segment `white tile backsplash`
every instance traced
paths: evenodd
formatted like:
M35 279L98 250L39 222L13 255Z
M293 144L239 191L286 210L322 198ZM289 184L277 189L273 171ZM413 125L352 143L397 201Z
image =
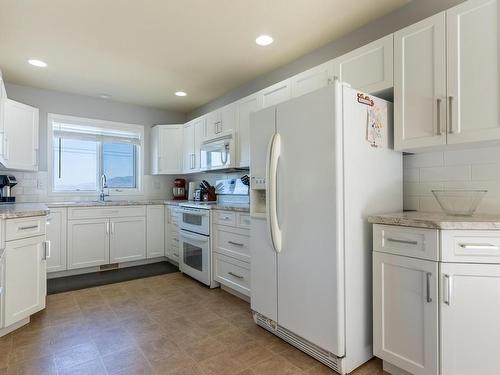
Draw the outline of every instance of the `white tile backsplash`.
M500 147L483 148L404 155L404 188L404 209L409 210L429 211L433 212L441 210L431 191L435 189L485 189L489 191L478 208L477 213L500 214Z

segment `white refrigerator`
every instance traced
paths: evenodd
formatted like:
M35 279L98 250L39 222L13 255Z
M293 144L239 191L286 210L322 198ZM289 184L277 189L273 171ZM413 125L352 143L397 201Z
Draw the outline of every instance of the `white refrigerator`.
M371 272L372 230L366 219L369 214L402 210L402 155L392 149L392 103L361 93L336 81L327 87L252 114L250 128L251 154L250 172L251 176L251 305L256 323L329 366L342 374L348 373L372 357L372 313Z

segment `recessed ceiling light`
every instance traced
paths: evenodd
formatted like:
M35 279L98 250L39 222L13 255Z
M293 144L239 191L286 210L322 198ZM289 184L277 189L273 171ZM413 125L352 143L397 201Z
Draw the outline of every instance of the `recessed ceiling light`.
M107 94L100 94L99 97L103 99L110 99L111 97L111 95Z
M179 91L175 92L175 95L180 97L184 97L187 96L187 93L182 91Z
M29 62L28 63L34 66L39 67L46 67L49 65L45 62L37 59L31 59L27 61Z
M255 41L256 43L257 44L261 46L267 46L273 43L273 39L271 36L267 35L261 35L257 37Z

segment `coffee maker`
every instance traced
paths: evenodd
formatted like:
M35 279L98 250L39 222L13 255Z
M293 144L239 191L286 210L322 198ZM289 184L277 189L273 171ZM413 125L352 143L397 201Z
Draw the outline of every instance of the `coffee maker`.
M175 179L174 182L173 192L173 196L174 200L186 200L186 180L184 179Z
M0 175L0 202L2 203L15 202L15 198L12 194L12 190L11 192L12 187L16 185L17 183L15 176L11 175Z

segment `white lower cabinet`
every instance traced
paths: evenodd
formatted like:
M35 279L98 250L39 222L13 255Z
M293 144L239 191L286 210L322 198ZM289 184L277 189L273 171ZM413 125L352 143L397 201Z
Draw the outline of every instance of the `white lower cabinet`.
M441 343L440 347L441 357L441 374L470 374L495 375L500 373L500 358L498 351L500 344L500 322L497 315L500 310L500 264L473 264L441 263L440 278L442 283L441 294L440 321Z
M68 221L68 269L75 269L109 264L110 259L109 244L110 246L109 238L110 228L109 219L105 218L101 219L73 220Z
M147 237L146 241L147 247L147 258L161 257L165 256L165 209L163 205L152 205L147 207L147 221L146 225L147 231Z
M216 210L212 214L214 221L214 243L213 247L214 251L214 279L218 282L244 295L249 297L251 292L251 286L250 273L251 269L250 262L251 258L250 254L249 239L250 235L249 226L249 217L248 213Z
M500 320L497 315L500 310L500 257L499 246L500 230L439 230L387 225L374 225L373 277L373 332L374 354L384 360L384 370L394 374L401 374L401 369L411 374L426 375L467 375L471 374L492 375L500 374L500 358L497 351L500 346ZM437 260L417 259L428 254L435 246L435 242L431 240L420 242L414 238L426 236L430 239L429 231L433 231L438 238ZM400 248L384 246L385 241L391 241L399 243Z
M50 255L47 261L47 273L54 272L63 271L67 269L67 254L66 249L67 227L67 208L51 208L50 213L47 218L46 233L47 231L47 240L50 241Z
M6 242L5 251L5 270L4 289L5 291L4 328L14 324L45 308L46 300L46 260L45 235L33 237Z
M110 263L116 263L140 260L146 258L146 221L145 217L130 217L128 218L116 218L110 219Z
M413 374L438 374L438 289L437 285L438 263L431 261L389 254L373 252L373 296L374 354L396 366Z
M165 244L165 256L169 259L175 262L179 262L180 241L179 234L179 225L178 210L176 206L168 205L166 207L166 217Z

